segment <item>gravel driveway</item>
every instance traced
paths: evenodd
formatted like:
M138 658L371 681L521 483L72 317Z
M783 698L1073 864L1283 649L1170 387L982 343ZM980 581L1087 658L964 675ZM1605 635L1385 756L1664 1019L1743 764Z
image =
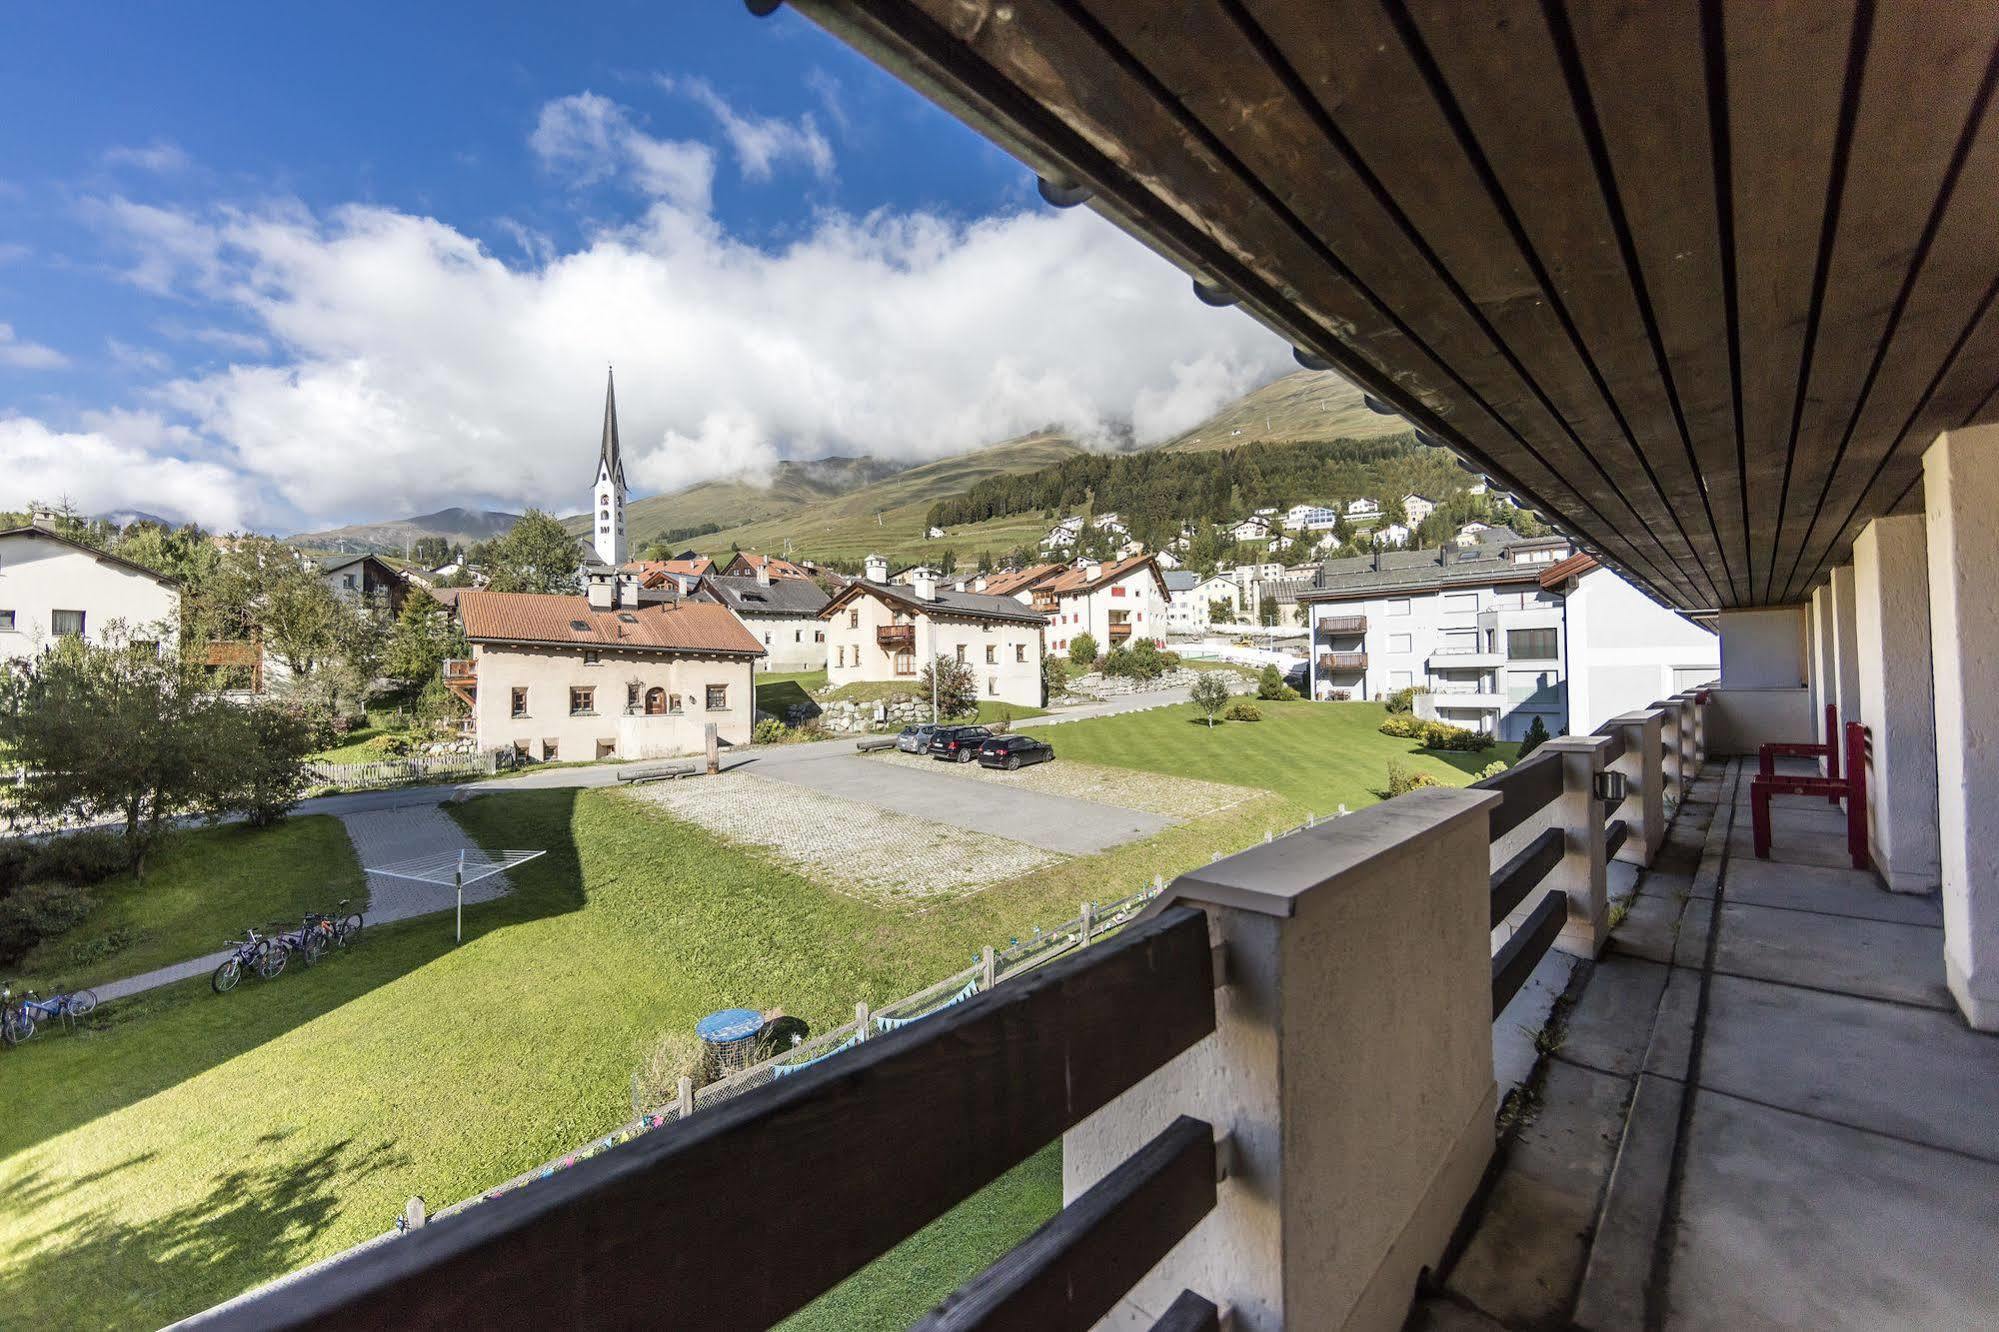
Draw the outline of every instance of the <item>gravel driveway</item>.
M891 764L935 775L981 781L1013 789L1150 813L1176 820L1199 818L1232 807L1261 793L1248 788L1063 759L1058 759L1010 772L984 768L976 764L946 764L925 756L889 751L869 756L870 762Z

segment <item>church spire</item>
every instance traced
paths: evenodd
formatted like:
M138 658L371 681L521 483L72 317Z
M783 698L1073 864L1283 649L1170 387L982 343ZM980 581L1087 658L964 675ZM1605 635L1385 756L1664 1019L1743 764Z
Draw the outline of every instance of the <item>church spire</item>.
M615 397L614 374L607 365L607 386L600 455L600 475L607 475L620 491L626 489L620 453Z

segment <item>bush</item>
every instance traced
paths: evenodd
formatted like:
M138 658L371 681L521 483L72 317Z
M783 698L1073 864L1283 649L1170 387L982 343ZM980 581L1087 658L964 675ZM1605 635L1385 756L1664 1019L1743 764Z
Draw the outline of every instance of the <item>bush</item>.
M1377 729L1383 734L1400 738L1418 738L1421 729L1426 723L1408 713L1391 713Z
M1474 780L1485 780L1496 776L1508 769L1508 764L1503 760L1495 760L1480 770L1474 775Z
M1129 649L1127 655L1127 673L1136 678L1146 680L1156 680L1169 669L1169 654L1162 653L1151 639L1139 639ZM1177 658L1172 658L1173 664L1177 664Z
M985 724L995 734L1006 734L1011 730L1014 719L1010 709L1002 707L995 718Z
M1535 716L1524 736L1516 759L1516 763L1527 758L1532 751L1551 738L1540 716Z
M1105 677L1118 678L1137 675L1132 665L1132 655L1123 646L1114 646L1098 660L1098 668Z
M1068 650L1070 661L1079 667L1086 670L1096 661L1098 654L1098 646L1093 636L1086 631L1072 639Z
M1238 699L1231 704L1223 715L1224 720L1244 722L1258 722L1263 719L1260 709L1246 699Z
M752 744L781 744L791 739L791 729L782 721L773 717L767 717L756 721L752 735Z
M1490 732L1476 732L1442 722L1422 719L1405 713L1388 716L1378 729L1386 735L1417 740L1424 748L1457 752L1479 752L1491 746L1494 740Z
M1284 681L1283 675L1273 662L1263 668L1258 678L1257 697L1265 701L1290 701L1298 698L1297 692L1289 687Z
M20 875L20 881L40 883L48 882L80 887L92 885L129 868L129 855L121 839L108 832L80 832L57 838L28 849L28 856Z
M82 887L67 883L46 882L26 885L0 900L0 964L11 964L41 940L61 934L82 921L92 907L92 899Z
M1430 692L1419 686L1410 686L1395 691L1387 696L1385 702L1389 714L1406 714L1412 711L1414 698L1417 694Z
M1414 769L1396 760L1390 760L1387 765L1388 775L1387 795L1392 798L1419 788L1440 785L1438 779L1429 773Z
M1041 670L1043 687L1043 704L1053 701L1066 690L1069 678L1069 663L1062 658L1051 654L1043 657Z

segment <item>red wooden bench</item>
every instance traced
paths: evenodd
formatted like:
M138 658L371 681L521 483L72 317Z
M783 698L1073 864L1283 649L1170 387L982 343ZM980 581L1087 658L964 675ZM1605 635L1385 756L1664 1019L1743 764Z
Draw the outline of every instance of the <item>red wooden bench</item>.
M1866 780L1868 732L1860 723L1848 723L1845 729L1844 778L1774 774L1767 771L1769 756L1764 757L1765 770L1753 778L1751 791L1754 852L1758 858L1769 858L1771 837L1770 800L1775 795L1825 796L1835 804L1843 797L1847 802L1847 841L1852 867L1860 870L1868 867Z
M1836 705L1828 703L1825 708L1825 722L1824 741L1815 743L1783 742L1765 743L1759 747L1759 770L1761 777L1775 776L1774 761L1776 757L1806 757L1823 759L1826 765L1825 778L1836 781L1841 778L1840 737ZM1828 803L1838 804L1838 795L1828 795Z

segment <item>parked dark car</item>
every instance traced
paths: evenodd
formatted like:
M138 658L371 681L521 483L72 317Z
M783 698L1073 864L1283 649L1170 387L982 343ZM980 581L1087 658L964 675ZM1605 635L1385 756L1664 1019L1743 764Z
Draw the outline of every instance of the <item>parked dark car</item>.
M1024 735L1003 735L989 738L979 748L977 757L981 767L1014 770L1024 766L1054 760L1055 752L1052 745L1035 737Z
M957 762L970 762L976 757L979 746L993 734L987 727L979 725L941 726L931 735L928 750L933 759Z
M899 734L896 741L896 748L901 752L916 754L927 752L931 737L938 728L935 723L923 723L906 726Z

